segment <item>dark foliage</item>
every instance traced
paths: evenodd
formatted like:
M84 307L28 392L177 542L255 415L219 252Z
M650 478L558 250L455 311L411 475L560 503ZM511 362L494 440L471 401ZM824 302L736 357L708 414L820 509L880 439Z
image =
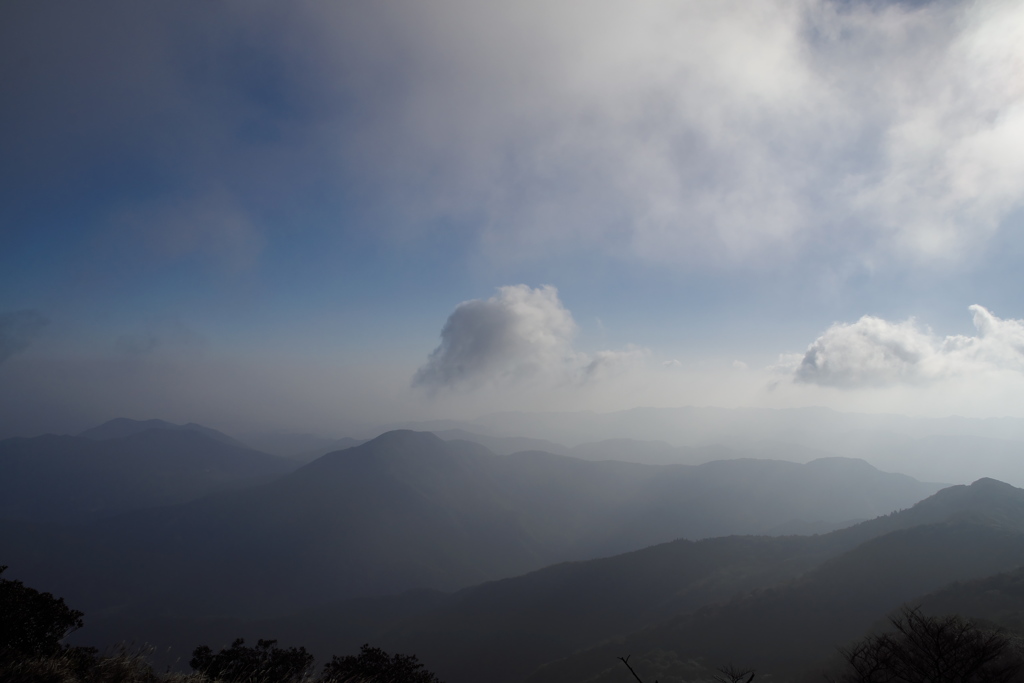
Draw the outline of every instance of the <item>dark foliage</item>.
M1008 683L1024 680L1024 654L1017 643L998 631L983 628L959 616L931 617L923 615L918 608L905 608L891 620L894 631L866 638L842 653L849 668L838 680L842 683Z
M434 674L424 669L424 665L420 663L415 655L396 654L391 656L381 649L364 644L358 656L351 655L342 657L335 656L325 665L322 680L327 683L442 683Z
M214 654L209 646L200 646L195 649L189 663L192 669L203 674L212 679L219 679L227 682L248 683L255 681L272 681L276 683L284 683L303 680L313 667L314 658L304 647L283 649L275 647L277 641L260 639L255 647L246 647L243 639L239 638L234 641L231 647Z
M25 586L21 581L0 578L0 663L53 656L62 651L61 641L70 633L83 626L82 612L71 609L61 599ZM0 575L8 567L0 565Z

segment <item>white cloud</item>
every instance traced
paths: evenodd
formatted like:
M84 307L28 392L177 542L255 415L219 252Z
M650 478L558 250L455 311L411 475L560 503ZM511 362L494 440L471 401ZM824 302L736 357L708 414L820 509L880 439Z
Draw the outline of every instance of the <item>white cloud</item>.
M391 6L353 3L317 6L338 14L321 22L336 58L346 65L339 82L361 115L343 134L345 148L362 173L419 200L409 215L458 215L480 225L481 245L493 255L530 257L539 247L573 249L586 242L643 259L695 263L766 260L834 243L838 257L874 262L892 258L927 261L953 259L983 244L1024 195L1024 4L1000 0L925 4L794 0L632 3L618 0L484 4L463 0L439 0Z
M605 378L611 375L641 366L650 354L650 350L632 345L623 350L603 350L594 353L582 368L582 375L585 380L597 380Z
M969 307L978 336L953 335L941 338L922 328L913 319L896 323L866 315L853 324L836 323L812 343L804 354L784 357L776 368L791 374L796 382L848 388L867 386L883 386L903 383L916 384L985 372L1024 371L1024 321L999 319L979 304Z
M110 148L133 159L145 152L185 188L219 188L212 198L182 189L137 207L129 219L163 254L207 254L241 270L258 259L270 231L292 231L304 221L265 221L260 207L298 210L314 198L338 194L376 231L471 229L482 251L495 258L532 259L538 254L594 249L645 260L695 264L784 263L808 251L874 264L888 260L943 261L980 249L1024 197L1024 4L1014 0L891 2L868 0L646 0L577 0L483 3L473 0L355 0L331 3L235 3L140 10L130 3L61 14L51 22L42 10L20 33L13 74L40 89L28 98L12 98L25 167L43 148L60 151L49 163L63 169L69 156L91 169L93 145L67 146L52 113L75 105L75 130L108 138ZM202 80L178 43L203 44L220 44ZM51 62L26 57L69 46L83 59ZM97 96L74 99L79 88Z
M444 387L475 387L491 383L505 383L534 378L557 382L597 380L641 362L649 352L635 346L619 351L599 351L591 355L574 350L572 343L577 327L570 312L561 304L556 287L546 285L535 289L525 285L499 287L498 295L485 300L471 300L459 304L447 320L441 332L441 343L415 375L412 384L434 390Z

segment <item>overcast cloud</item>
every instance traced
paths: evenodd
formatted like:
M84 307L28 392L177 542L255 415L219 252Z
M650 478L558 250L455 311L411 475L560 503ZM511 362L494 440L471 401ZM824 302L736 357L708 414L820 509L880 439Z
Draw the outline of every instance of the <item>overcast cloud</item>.
M357 197L381 234L399 235L469 226L479 250L493 258L525 260L590 247L617 255L667 263L777 266L810 251L830 259L868 264L945 262L981 250L1024 196L1024 4L1011 1L903 3L788 0L698 2L599 0L494 4L461 0L187 4L159 7L110 2L102 14L79 9L59 17L35 9L8 42L12 105L5 117L29 180L47 167L37 150L60 149L65 168L92 165L98 147L125 176L96 179L139 195L108 212L116 227L128 221L166 254L211 253L238 269L258 258L268 231L293 229L263 226L259 215L282 205L298 207L325 192ZM52 111L78 111L74 132L52 119ZM140 175L134 165L141 150L160 165ZM32 60L33 55L61 51L77 59ZM152 188L133 186L150 175L162 181ZM179 47L184 39L203 47L197 54Z
M970 307L978 336L955 335L940 337L920 327L914 319L896 323L866 315L853 324L836 323L811 344L804 355L790 365L794 380L798 382L849 388L907 383L920 383L977 373L1009 371L1024 372L1024 320L1001 320L979 304Z
M614 1L498 5L446 0L389 11L363 3L327 6L350 39L336 42L339 58L348 63L345 84L359 93L360 125L344 138L388 185L420 199L418 210L473 219L481 226L481 244L493 254L532 254L537 246L573 248L590 241L649 260L689 263L767 261L816 249L869 263L952 261L982 245L1024 195L1024 5L1016 2L893 4L803 0L627 3ZM396 42L415 66L414 76L398 82L391 76Z

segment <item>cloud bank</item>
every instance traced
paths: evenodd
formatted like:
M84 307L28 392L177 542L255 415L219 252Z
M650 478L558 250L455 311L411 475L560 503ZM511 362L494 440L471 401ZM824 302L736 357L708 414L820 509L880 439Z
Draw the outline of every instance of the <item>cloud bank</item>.
M644 348L632 347L620 351L604 350L590 355L574 350L572 342L578 328L570 312L562 305L555 287L547 285L535 288L524 285L500 287L497 295L485 300L471 300L459 304L448 318L441 332L441 343L414 376L413 385L433 390L458 387L473 388L492 383L504 384L521 380L540 378L550 381L586 381L600 379L627 365L641 361L648 354Z
M978 304L969 307L978 336L953 335L941 338L922 328L913 319L896 323L866 315L853 324L836 323L812 343L801 357L792 359L786 368L796 382L846 388L922 383L985 372L1024 372L1024 320L1000 319Z
M1024 4L1002 1L906 3L793 0L698 2L529 2L497 5L458 0L403 4L403 12L348 2L323 24L349 35L337 48L351 66L344 87L361 91L359 138L347 138L353 158L376 160L367 171L430 214L469 218L481 226L481 244L496 254L536 254L539 247L572 249L587 243L647 260L694 264L773 261L811 249L872 264L894 259L922 263L951 260L981 246L1024 197L1024 14ZM392 45L402 45L407 61L397 62Z
M1024 199L1024 4L1010 0L895 2L820 0L649 0L579 0L482 3L471 0L355 0L348 2L170 4L157 8L110 2L54 14L27 2L5 17L0 74L12 90L4 120L13 141L11 167L47 186L65 177L59 196L74 197L81 177L94 177L96 149L104 150L103 210L169 254L209 254L239 269L259 257L263 243L293 228L266 226L327 196L340 196L382 234L468 228L479 249L495 258L529 259L587 248L649 261L692 264L782 263L809 250L835 260L937 262L980 250ZM140 166L159 185L127 193ZM186 225L166 217L167 207L192 213ZM72 123L53 112L78 111ZM218 188L212 200L195 188ZM68 52L75 60L39 58ZM4 200L21 201L16 187Z
M13 355L27 349L34 337L50 322L36 310L26 309L10 312L0 313L0 363L4 362Z

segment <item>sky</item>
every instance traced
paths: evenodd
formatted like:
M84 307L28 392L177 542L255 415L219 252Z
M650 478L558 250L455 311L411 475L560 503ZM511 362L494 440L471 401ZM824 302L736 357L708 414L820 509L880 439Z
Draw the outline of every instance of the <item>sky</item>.
M581 0L486 3L468 0L62 2L11 0L0 5L0 437L80 430L116 416L194 421L229 430L288 430L343 435L360 425L477 416L491 411L616 410L639 406L825 406L844 411L1024 417L1024 311L1019 264L1024 250L1024 5L1014 1L886 2L879 0Z

